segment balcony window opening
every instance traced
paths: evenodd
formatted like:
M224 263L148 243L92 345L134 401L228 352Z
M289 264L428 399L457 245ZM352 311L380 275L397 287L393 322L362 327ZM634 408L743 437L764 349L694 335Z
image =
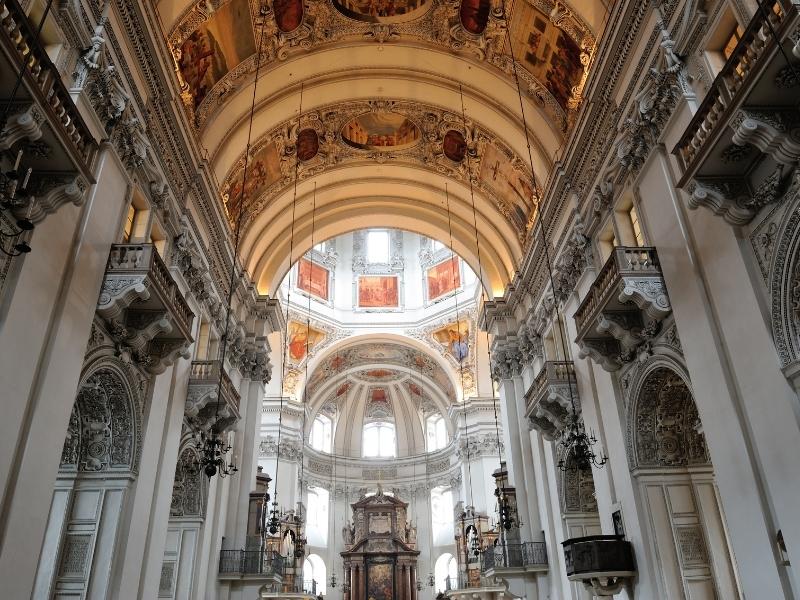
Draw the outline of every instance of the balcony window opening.
M163 232L159 224L154 222L151 230L150 237L150 241L155 247L162 259L165 255L166 243L166 237Z
M722 53L726 60L730 58L739 42L741 39L744 32L743 28L737 23L731 32L729 33L722 49Z
M444 418L440 415L431 415L426 420L426 436L428 453L445 448L448 442L446 424Z
M313 546L323 546L327 545L328 537L329 492L322 488L310 487L308 491L307 504L307 511L306 532L308 543Z
M132 235L137 214L137 210L132 202L128 208L123 234L123 238L125 242L129 242Z
M396 444L395 427L393 423L379 422L373 422L364 426L363 435L363 456L377 458L390 458L396 456Z
M208 352L210 333L210 324L206 321L202 321L198 333L195 357L196 360L208 360Z
M458 567L456 558L451 553L444 553L437 558L434 569L435 589L437 593L457 588L457 581Z
M304 590L307 594L318 595L325 595L326 591L327 570L324 562L322 558L316 554L310 554L303 563L303 586Z
M318 415L315 419L312 425L309 442L312 448L318 451L327 453L331 453L333 424L331 418L325 415Z
M389 231L370 231L367 233L366 246L367 261L372 264L384 264L389 262L390 246Z
M629 211L629 217L635 240L637 246L642 247L644 246L644 238L637 210L635 206L632 206Z

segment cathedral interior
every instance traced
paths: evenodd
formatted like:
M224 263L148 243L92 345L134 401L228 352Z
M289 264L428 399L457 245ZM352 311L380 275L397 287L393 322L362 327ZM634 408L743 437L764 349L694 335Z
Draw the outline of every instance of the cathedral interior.
M11 600L592 600L800 600L800 319L800 0L0 0L0 549L0 598Z

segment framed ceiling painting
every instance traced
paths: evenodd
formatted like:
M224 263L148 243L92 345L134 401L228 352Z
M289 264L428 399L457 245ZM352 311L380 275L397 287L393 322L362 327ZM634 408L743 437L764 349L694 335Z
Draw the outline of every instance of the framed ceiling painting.
M326 302L330 301L330 271L315 261L313 262L306 258L302 258L298 261L297 270L297 289L316 298Z
M382 275L380 276L359 276L357 280L357 307L361 309L375 309L396 310L400 309L400 280L398 275Z
M453 256L427 269L425 273L425 280L428 302L433 302L441 299L456 292L461 288L462 278L459 257Z

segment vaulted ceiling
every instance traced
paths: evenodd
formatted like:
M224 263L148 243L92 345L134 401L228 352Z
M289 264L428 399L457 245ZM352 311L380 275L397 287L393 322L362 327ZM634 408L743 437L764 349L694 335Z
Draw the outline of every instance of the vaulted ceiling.
M497 0L272 0L262 4L261 0L163 0L157 3L166 41L172 51L187 114L208 154L233 231L244 206L240 252L261 293L274 293L290 265L316 242L357 229L388 224L445 241L452 235L454 248L481 276L490 295L499 295L511 280L536 217L538 197L582 100L581 95L610 0L516 0L504 6ZM248 137L251 148L246 185L241 185ZM526 137L517 89L517 77L523 94Z

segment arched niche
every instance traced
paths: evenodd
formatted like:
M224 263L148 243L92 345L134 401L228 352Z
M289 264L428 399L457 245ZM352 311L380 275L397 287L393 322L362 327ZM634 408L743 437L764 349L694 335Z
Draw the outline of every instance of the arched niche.
M655 362L640 375L639 382L631 396L632 403L629 409L628 440L628 458L632 469L656 467L685 467L711 465L696 405L691 391L685 379L674 369L662 362Z
M781 365L788 377L796 381L800 370L800 314L800 212L797 208L800 199L795 199L792 210L782 227L782 233L768 229L761 236L762 245L768 246L776 235L780 236L773 249L773 259L770 271L771 275L769 283L771 304L771 316L774 341Z
M563 515L597 513L598 508L595 492L592 469L581 469L576 466L574 456L570 455L566 461L566 471L558 470L558 486L561 511ZM562 451L557 451L557 465L563 455Z
M141 421L139 405L128 377L122 365L105 363L92 370L80 385L70 418L62 454L60 467L62 471L87 472L110 472L137 473L140 455Z
M200 456L196 448L187 444L181 451L177 462L175 474L170 512L170 517L189 517L202 518L205 513L205 502L207 491L207 481L200 467Z

